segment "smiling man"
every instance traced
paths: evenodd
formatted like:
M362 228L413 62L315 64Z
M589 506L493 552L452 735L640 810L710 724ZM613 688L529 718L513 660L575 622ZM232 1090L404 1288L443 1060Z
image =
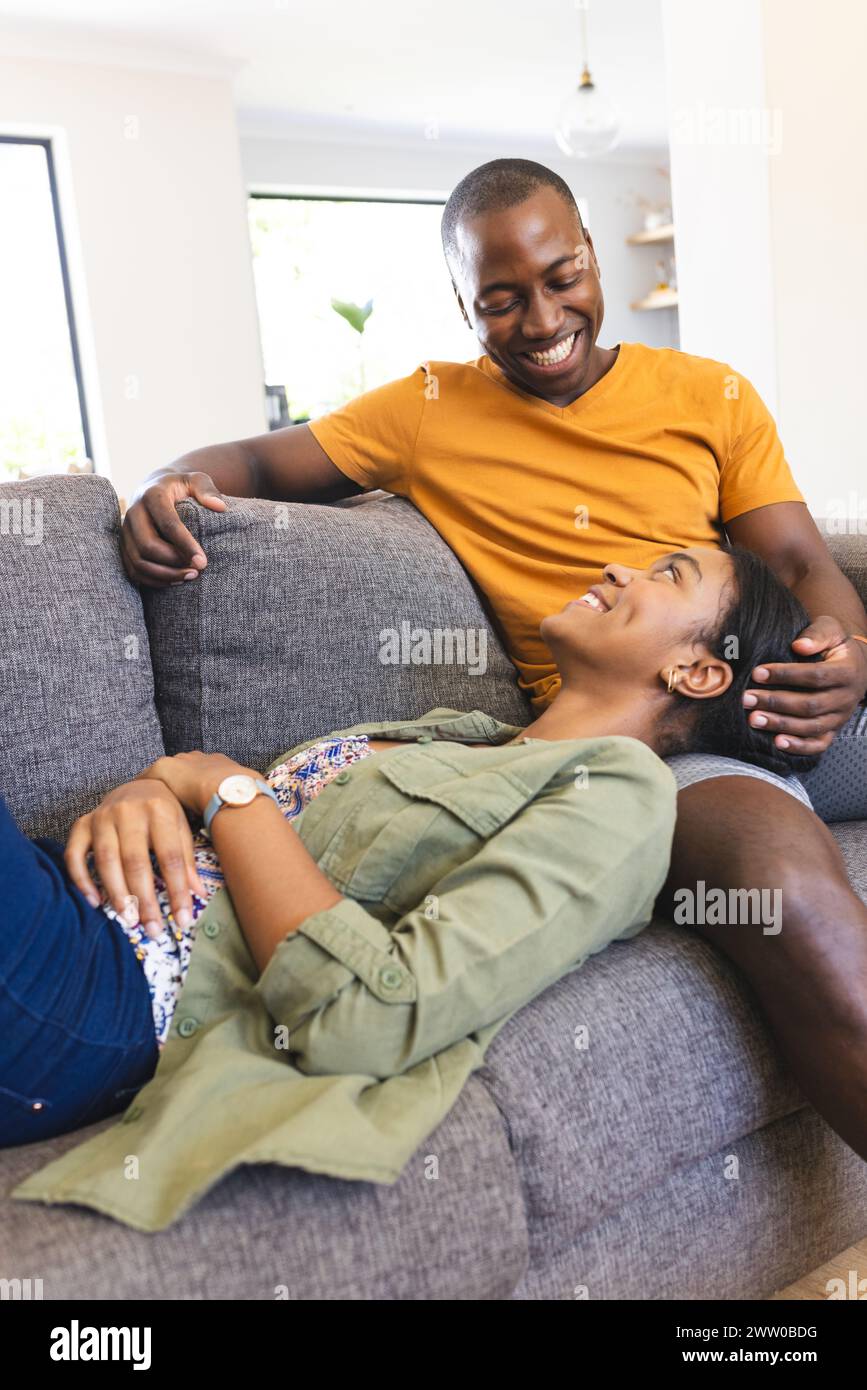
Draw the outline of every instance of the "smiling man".
M599 261L567 184L544 166L516 158L481 165L458 184L444 210L442 240L460 311L477 336L484 355L469 363L432 362L312 423L193 452L146 480L124 521L124 561L134 582L155 585L195 578L207 560L177 515L176 502L188 496L219 510L222 493L316 503L379 487L410 498L456 552L484 595L538 717L559 689L559 675L539 635L540 618L592 589L605 565L642 569L664 555L729 539L758 553L799 597L813 621L798 640L796 654L816 661L756 668L743 717L773 738L782 761L824 751L846 725L833 773L855 787L867 816L867 742L855 711L867 688L867 616L854 590L833 562L787 466L773 420L751 383L727 364L634 343L599 346L604 310ZM682 888L780 891L785 929L771 938L751 926L695 925L744 971L756 992L805 1095L862 1157L867 1158L867 909L850 887L836 841L814 813L801 783L731 759L706 756L671 759L680 788L674 854L663 906ZM599 628L615 618L602 588L586 604Z

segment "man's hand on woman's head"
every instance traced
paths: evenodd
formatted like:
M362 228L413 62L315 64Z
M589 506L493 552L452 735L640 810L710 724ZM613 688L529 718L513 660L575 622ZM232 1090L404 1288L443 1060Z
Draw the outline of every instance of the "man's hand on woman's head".
M181 802L162 780L141 776L110 791L92 812L79 818L73 826L65 850L65 862L72 882L95 907L101 900L86 860L91 854L110 906L130 924L141 921L148 936L155 937L164 930L150 855L152 850L168 892L172 914L181 927L192 922L191 892L203 898L205 891L196 871L192 833Z
M125 514L121 536L121 555L128 577L137 585L161 587L195 578L207 563L204 551L177 514L177 502L189 497L214 510L225 510L225 499L209 475L203 472L179 472L167 471L148 486L132 503Z
M821 655L822 661L814 662L771 663L753 668L752 675L756 685L745 692L743 699L751 725L774 734L774 744L782 750L794 754L814 755L823 753L851 716L867 689L867 644L851 639L836 618L821 615L800 633L791 646L800 656ZM793 690L775 690L773 686L792 686Z

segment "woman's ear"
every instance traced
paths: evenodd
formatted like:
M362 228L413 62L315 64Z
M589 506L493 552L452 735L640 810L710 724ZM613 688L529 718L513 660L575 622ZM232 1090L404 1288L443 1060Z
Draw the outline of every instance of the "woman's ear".
M717 698L728 690L734 678L731 666L724 660L709 654L690 663L668 665L660 670L659 675L666 688L693 699Z

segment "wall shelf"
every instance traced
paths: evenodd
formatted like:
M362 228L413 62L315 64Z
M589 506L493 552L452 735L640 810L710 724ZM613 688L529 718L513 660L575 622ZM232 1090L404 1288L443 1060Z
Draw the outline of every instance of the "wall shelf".
M676 307L678 303L678 295L677 290L671 289L655 290L641 300L632 302L630 306L632 310L649 310Z
M674 224L666 224L652 230L638 232L626 238L626 245L642 245L666 242L674 239Z

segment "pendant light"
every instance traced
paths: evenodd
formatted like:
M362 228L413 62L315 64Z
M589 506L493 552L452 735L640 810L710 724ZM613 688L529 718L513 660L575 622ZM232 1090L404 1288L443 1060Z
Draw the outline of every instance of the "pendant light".
M554 137L562 153L570 157L589 158L601 156L612 150L619 141L621 130L621 118L617 106L599 93L589 70L586 8L582 4L581 13L584 62L579 85L563 105L558 116Z

